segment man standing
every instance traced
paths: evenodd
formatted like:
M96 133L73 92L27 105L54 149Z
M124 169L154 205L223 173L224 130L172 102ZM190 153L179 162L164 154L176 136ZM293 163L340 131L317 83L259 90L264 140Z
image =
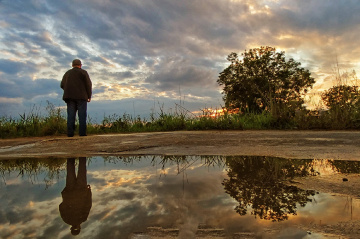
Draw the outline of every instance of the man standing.
M61 88L64 90L63 99L67 104L67 133L68 137L74 137L75 124L76 112L78 112L79 122L79 136L86 136L86 128L87 106L87 102L91 102L92 88L92 83L88 74L85 70L81 69L82 64L79 59L74 59L72 62L72 69L68 70L64 75L61 82Z

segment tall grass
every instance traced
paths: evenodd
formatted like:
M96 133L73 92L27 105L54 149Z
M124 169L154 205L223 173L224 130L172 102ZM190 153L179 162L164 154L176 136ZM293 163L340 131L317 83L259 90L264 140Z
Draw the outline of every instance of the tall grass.
M24 113L20 115L17 119L10 117L9 118L5 117L0 117L0 132L1 138L10 138L19 137L36 136L57 135L66 134L66 120L60 108L57 108L52 104L49 101L46 107L47 115L43 116L39 113L41 111L33 107L29 113Z
M352 109L348 111L334 108L327 111L316 110L310 111L305 109L298 111L293 115L285 113L279 114L279 110L269 111L271 112L255 113L250 112L231 114L226 112L222 114L211 114L207 111L203 111L202 114L196 115L190 112L181 106L177 105L175 111L167 114L161 106L159 113L151 113L149 118L145 118L135 117L129 114L105 116L100 124L93 122L88 116L87 129L87 134L94 134L119 133L144 132L188 130L245 130L254 129L258 130L267 129L323 129L327 130L332 129L360 129L360 109ZM34 107L29 113L20 115L17 119L10 117L4 117L0 118L0 132L1 138L10 138L36 136L59 135L66 135L66 113L61 109L48 102L46 108L47 114L41 115L39 110Z

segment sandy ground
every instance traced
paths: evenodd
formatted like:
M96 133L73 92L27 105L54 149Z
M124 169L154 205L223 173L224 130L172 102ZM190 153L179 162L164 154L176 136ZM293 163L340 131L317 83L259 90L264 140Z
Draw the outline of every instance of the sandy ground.
M25 138L0 140L0 159L42 157L55 157L109 155L246 155L275 156L289 158L310 158L352 160L360 160L360 131L271 131L187 131L144 133L101 135L95 135L84 137L77 136L70 138L64 136L54 137Z
M24 138L0 140L0 160L15 158L64 157L122 155L245 155L272 156L288 158L318 159L353 160L360 161L360 131L265 131L188 131L145 133L100 135L93 135L85 137L77 137L70 138L63 136L55 137ZM296 179L298 187L355 198L360 198L360 175L342 175L337 175ZM309 225L307 230L320 233L326 238L360 238L360 221L348 221L332 225ZM347 177L348 181L343 183L343 177Z

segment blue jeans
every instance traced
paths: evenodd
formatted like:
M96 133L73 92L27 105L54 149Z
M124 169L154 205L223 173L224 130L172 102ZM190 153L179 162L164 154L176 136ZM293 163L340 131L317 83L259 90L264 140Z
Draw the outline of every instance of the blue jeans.
M74 100L68 99L67 101L66 99L67 107L67 135L70 137L74 136L75 126L76 112L78 112L79 124L79 135L82 136L86 136L86 127L87 107L87 101L85 100Z
M78 173L76 177L75 164L75 158L68 158L67 161L67 165L66 184L66 189L71 190L87 189L86 166L86 158L84 157L79 157Z

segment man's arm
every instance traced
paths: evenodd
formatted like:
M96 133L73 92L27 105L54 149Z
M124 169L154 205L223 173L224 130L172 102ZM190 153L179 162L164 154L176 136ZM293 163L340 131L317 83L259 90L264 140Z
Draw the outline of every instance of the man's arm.
M60 86L63 90L64 89L67 77L65 76L68 74L65 73L60 84Z
M92 94L92 83L89 76L87 72L85 70L86 83L86 87L88 98L88 102L92 101L91 100Z

